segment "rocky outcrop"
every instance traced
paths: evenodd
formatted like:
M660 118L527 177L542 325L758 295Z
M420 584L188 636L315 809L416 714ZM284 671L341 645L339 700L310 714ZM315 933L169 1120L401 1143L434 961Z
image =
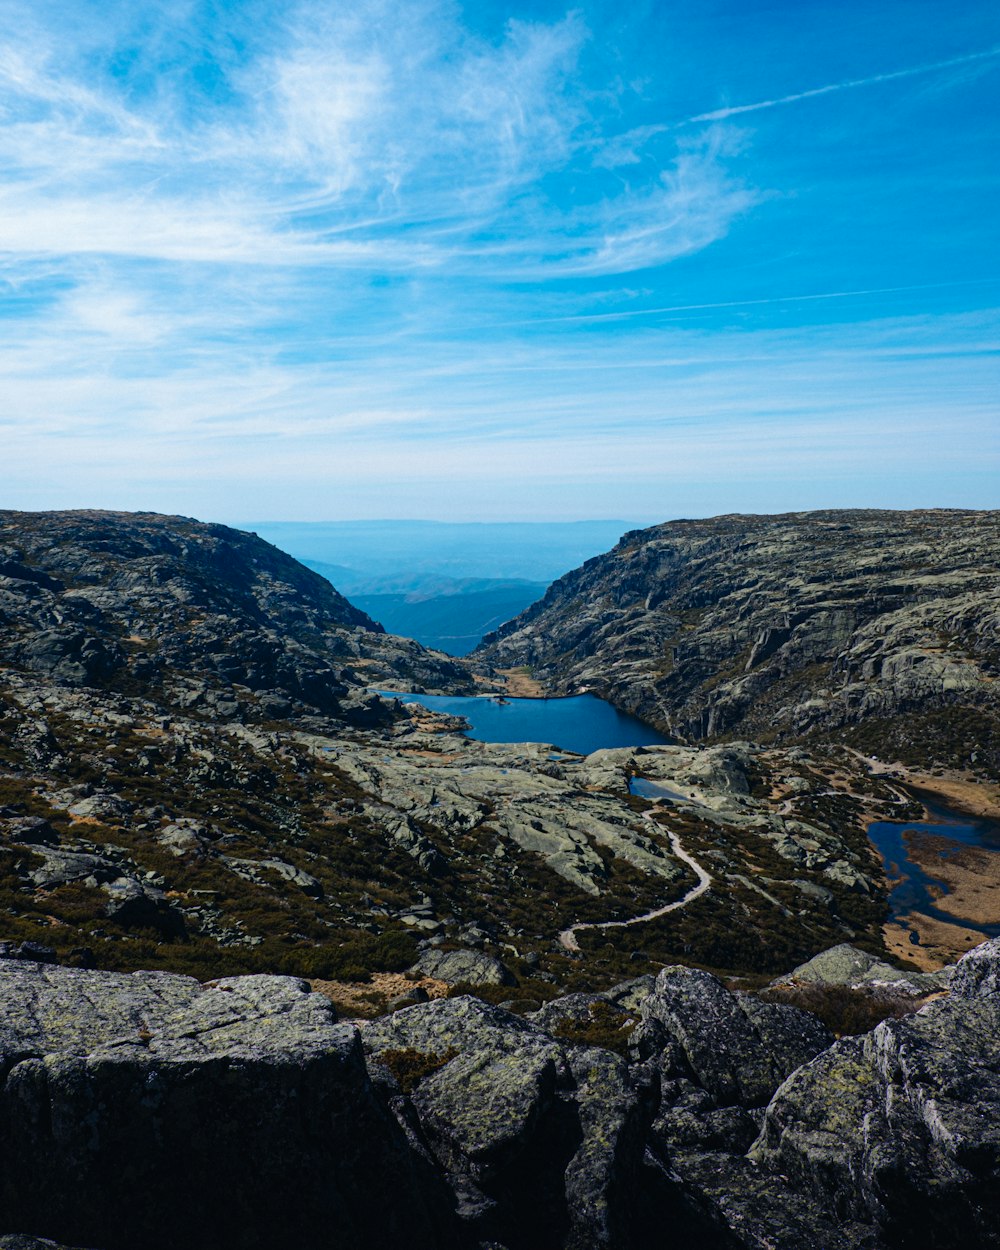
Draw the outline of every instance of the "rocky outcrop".
M356 1028L338 1021L328 1001L291 978L240 977L201 986L190 978L148 973L117 975L0 959L0 1225L12 1250L35 1250L46 1242L111 1250L184 1246L216 1250L439 1247L460 1250L633 1250L664 1243L718 1250L911 1250L995 1250L1000 1243L1000 939L966 955L951 977L951 992L862 1036L834 1040L810 1014L731 990L701 971L673 966L597 995L578 994L550 1003L528 1020L467 996L416 1004Z
M811 1015L731 990L701 971L673 967L599 994L553 1001L528 1020L468 997L421 1003L356 1028L339 1022L327 1001L290 978L231 978L207 985L165 974L115 975L0 959L0 1225L13 1249L34 1250L41 1239L108 1250L185 1245L208 1250L430 1246L508 1250L638 1250L662 1241L714 1250L796 1250L807 1245L842 1250L994 1250L1000 1243L1000 939L960 960L947 994L858 1038L833 1039Z
M951 967L928 973L920 973L910 970L905 971L847 943L843 943L820 953L777 980L775 985L808 984L843 986L854 989L867 988L924 996L948 987L952 974ZM991 959L986 961L988 970L983 975L993 975L994 964ZM975 964L969 964L963 975L970 976Z
M996 989L1000 943L992 942L958 964L949 997L932 1001L914 1015L881 1023L870 1035L842 1040L789 1078L767 1108L762 1134L750 1154L755 1162L790 1176L826 1211L872 1222L888 1246L920 1245L935 1250L961 1246L1000 1247L1000 997Z
M415 681L468 683L463 669L407 640L393 639L319 575L252 534L180 517L102 512L20 513L0 510L0 660L68 686L134 691L137 686L159 689L164 706L199 709L217 718L271 719L297 707L338 714L359 724L385 717L385 706L362 692L370 682L406 676Z
M338 1023L330 1003L293 979L260 977L223 979L210 986L167 974L116 975L0 961L0 1134L2 1226L106 1250L243 1247L310 1245L324 1227L332 1230L327 1244L354 1247L453 1245L446 1205L435 1202L435 1178L409 1148L403 1131L372 1092L355 1029Z
M1000 768L1000 723L995 681L1000 667L1000 619L998 615L1000 514L941 510L914 512L842 511L678 521L626 534L615 548L555 582L543 599L484 640L472 657L481 664L507 668L524 665L551 691L563 694L587 688L670 732L695 741L726 735L765 741L879 723L883 748L886 725L894 727L894 748L901 753ZM936 732L928 732L927 717L935 718Z

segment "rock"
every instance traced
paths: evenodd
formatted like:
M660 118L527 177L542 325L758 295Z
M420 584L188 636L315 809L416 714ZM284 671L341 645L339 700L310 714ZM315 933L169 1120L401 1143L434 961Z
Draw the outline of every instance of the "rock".
M789 982L821 983L851 987L891 987L893 991L921 995L948 987L952 972L950 968L930 973L903 971L884 961L847 943L843 943L820 953L796 968L788 975L777 979L774 984L785 984Z
M511 971L500 961L479 951L458 949L449 951L432 950L424 951L413 970L451 985L468 985L472 986L501 985L516 986L518 982Z
M12 842L24 845L56 845L59 839L49 822L42 817L17 817L5 821L2 827L2 833Z
M70 1243L114 1250L189 1248L226 1250L323 1244L331 1235L343 1247L450 1246L454 1240L439 1183L407 1145L406 1137L372 1092L354 1028L337 1023L331 1003L299 981L277 977L229 978L206 988L187 978L160 974L119 975L1 962L0 971L0 1058L6 1078L0 1098L3 1166L0 1199L7 1224Z
M363 1025L363 1044L373 1061L391 1063L393 1055L412 1055L432 1061L408 1098L423 1136L454 1188L457 1209L473 1242L517 1246L637 1250L650 1244L657 1224L686 1221L699 1227L706 1222L688 1212L683 1187L646 1164L645 1132L655 1105L655 1087L646 1074L636 1082L625 1061L601 1049L561 1045L531 1023L469 997L434 1001Z
M764 1105L786 1077L829 1046L833 1036L814 1016L789 1006L766 1003L750 995L728 992L717 978L703 971L670 966L659 973L652 993L641 1002L640 1013L647 1032L657 1026L680 1047L698 1083L720 1105L738 1103L748 1107ZM635 1040L641 1045L642 1034Z
M120 877L104 885L103 889L107 896L105 916L126 928L155 929L164 939L182 938L186 932L183 917L167 900L163 891L132 878Z
M25 941L16 946L10 942L0 942L0 958L25 960L38 963L54 964L58 962L56 953L53 949L31 941Z
M74 1249L46 1239L16 1234L0 1235L0 1250L72 1250Z
M990 980L1000 962L1000 941L967 954L955 969L953 994L930 1002L915 1014L882 1023L870 1034L841 1041L790 1077L768 1106L762 1133L751 1154L756 1163L789 1175L827 1212L845 1213L874 1223L888 1247L918 1246L941 1250L959 1245L981 1248L1000 1246L1000 998Z
M995 938L973 949L960 959L948 981L951 994L957 998L970 999L1000 997L1000 938ZM952 971L946 968L944 972Z

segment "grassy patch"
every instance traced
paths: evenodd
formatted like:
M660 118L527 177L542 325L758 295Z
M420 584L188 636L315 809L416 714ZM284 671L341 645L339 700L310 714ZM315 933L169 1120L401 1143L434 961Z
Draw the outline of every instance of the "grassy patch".
M795 1006L816 1016L838 1037L867 1033L883 1020L900 1018L915 1012L922 1006L924 1000L899 992L816 983L803 985L783 986L760 991L758 997L765 1001Z

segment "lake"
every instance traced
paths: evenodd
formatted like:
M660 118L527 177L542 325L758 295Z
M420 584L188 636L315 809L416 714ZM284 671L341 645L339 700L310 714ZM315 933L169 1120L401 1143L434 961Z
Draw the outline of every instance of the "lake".
M503 743L537 742L553 744L566 751L584 755L603 748L670 744L672 740L638 719L620 711L608 702L589 694L560 698L514 698L502 703L488 697L461 697L408 694L379 690L381 696L419 704L434 711L464 718L470 723L465 735L476 740Z
M878 821L868 825L868 835L882 856L890 883L889 907L891 919L906 926L905 917L912 912L928 916L946 923L959 924L990 937L1000 936L1000 916L996 924L984 924L957 917L937 907L936 901L948 887L909 857L904 835L909 831L924 833L947 840L950 845L942 851L944 857L957 853L963 847L972 846L996 852L1000 851L1000 822L970 816L954 810L924 794L919 797L933 820L925 822L916 821L900 822Z

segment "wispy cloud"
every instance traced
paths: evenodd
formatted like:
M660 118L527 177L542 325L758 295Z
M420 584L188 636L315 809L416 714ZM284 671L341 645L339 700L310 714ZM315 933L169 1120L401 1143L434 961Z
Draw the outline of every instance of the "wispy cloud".
M849 79L749 103L724 106L696 113L676 121L646 124L613 136L595 141L594 163L613 170L642 162L642 149L653 139L693 125L724 122L736 117L850 90L981 64L1000 57L1000 45L951 58L853 79Z
M958 67L1000 56L1000 46L943 60L855 79L851 79L752 103L724 107L693 115L680 124L711 122L726 120L732 117L801 101L829 94L878 84Z
M871 256L895 241L881 219L865 257L852 265L866 210L891 198L860 177L826 218L798 184L835 163L792 128L802 168L763 162L759 142L727 119L819 96L879 82L990 65L997 49L781 94L768 74L746 76L748 104L703 111L728 94L710 46L688 94L672 93L672 62L655 46L643 56L642 75L664 78L656 100L625 84L597 4L548 20L512 20L491 10L476 29L453 0L214 4L173 0L143 7L124 0L2 0L8 37L0 50L0 428L6 498L15 503L113 502L230 515L332 512L331 499L396 508L382 482L403 482L424 515L525 492L590 483L570 514L607 495L612 512L626 511L631 483L719 474L793 477L808 462L859 473L866 463L924 462L946 413L951 423L949 452L971 475L989 462L996 427L988 320L876 322L871 307L982 296L980 286L950 268L967 235L948 235L946 268L925 272L919 246L883 269ZM864 326L795 327L807 309L844 309ZM658 124L664 99L683 123ZM843 228L838 252L830 245L829 223ZM798 62L783 82L810 81Z
M27 38L0 58L0 100L6 123L0 132L0 250L30 256L93 254L229 264L302 264L408 272L417 267L440 264L538 278L549 265L573 272L616 272L665 261L713 242L751 201L751 194L730 179L718 144L682 152L642 184L610 191L581 172L580 192L570 218L546 193L542 182L575 159L596 122L576 67L589 33L577 15L549 24L510 21L499 44L473 38L444 4L367 1L347 12L315 4L298 5L273 30L275 48L218 73L227 75L226 91L204 101L203 114L180 111L167 86L139 97L116 75L76 62L52 30Z

